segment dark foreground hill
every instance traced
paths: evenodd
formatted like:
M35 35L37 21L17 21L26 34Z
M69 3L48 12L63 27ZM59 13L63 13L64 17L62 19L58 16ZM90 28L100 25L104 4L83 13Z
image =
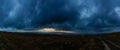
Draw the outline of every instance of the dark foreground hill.
M58 35L42 34L34 34L16 33L5 32L1 32L0 35L0 50L120 50L120 33L116 33L103 35Z

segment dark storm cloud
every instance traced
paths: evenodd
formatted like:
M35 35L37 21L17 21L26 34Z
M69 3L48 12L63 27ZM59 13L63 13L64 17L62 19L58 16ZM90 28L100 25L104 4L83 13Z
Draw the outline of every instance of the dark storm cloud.
M86 0L28 0L11 0L13 1L5 0L0 0L0 27L3 28L8 28L25 29L37 29L43 27L53 27L59 29L75 30L79 31L83 30L88 31L88 30L97 31L103 31L117 29L115 28L120 26L120 3L119 5L120 1L118 0Z

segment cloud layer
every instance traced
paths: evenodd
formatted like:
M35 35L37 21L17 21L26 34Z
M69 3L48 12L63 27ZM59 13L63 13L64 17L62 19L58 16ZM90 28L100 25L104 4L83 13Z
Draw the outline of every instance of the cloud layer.
M45 27L51 27L59 29L71 30L83 32L82 31L104 32L109 31L113 31L118 28L119 28L120 24L120 1L118 0L86 0L28 0L11 0L13 1L5 0L0 0L0 28L8 28L23 29L37 29Z

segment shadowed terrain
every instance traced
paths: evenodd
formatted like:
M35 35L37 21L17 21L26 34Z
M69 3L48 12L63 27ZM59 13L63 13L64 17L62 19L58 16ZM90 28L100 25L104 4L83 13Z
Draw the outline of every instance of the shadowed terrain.
M120 50L120 34L118 33L109 34L101 35L61 35L45 34L32 34L22 33L24 34L18 33L2 32L0 34L0 50Z

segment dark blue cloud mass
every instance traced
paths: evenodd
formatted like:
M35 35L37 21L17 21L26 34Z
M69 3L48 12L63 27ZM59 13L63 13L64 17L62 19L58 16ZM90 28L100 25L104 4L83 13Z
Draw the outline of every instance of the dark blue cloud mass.
M46 27L50 27L58 29L70 30L82 32L105 32L120 31L118 28L120 27L120 0L88 0L0 0L0 28L3 29L3 28L5 29L10 28L26 30L31 30L38 29Z

